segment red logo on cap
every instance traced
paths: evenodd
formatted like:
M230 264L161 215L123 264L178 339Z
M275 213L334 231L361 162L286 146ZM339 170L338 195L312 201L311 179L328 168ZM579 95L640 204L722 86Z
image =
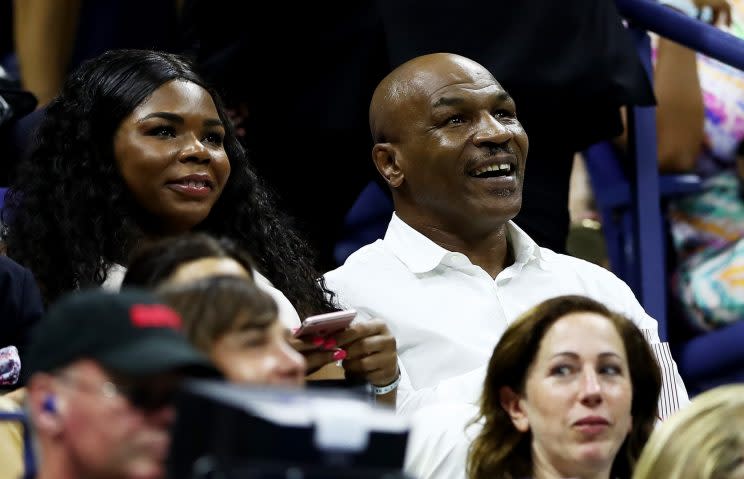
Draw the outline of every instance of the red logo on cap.
M140 328L151 327L162 327L180 330L182 325L180 316L175 311L168 307L161 305L151 305L135 304L130 309L130 317L132 322L135 326Z

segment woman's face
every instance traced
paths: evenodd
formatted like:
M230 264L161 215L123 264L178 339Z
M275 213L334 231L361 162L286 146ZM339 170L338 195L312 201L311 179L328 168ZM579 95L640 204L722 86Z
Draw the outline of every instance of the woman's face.
M528 370L524 397L515 396L510 390L502 391L502 404L510 414L517 429L523 432L531 431L533 467L537 470L553 471L563 477L585 476L600 473L600 477L608 477L615 456L632 427L631 407L632 387L624 344L613 323L601 315L586 312L569 314L555 322L542 339L537 356ZM513 399L505 401L505 395Z
M294 349L288 342L289 331L277 319L265 327L247 327L230 331L221 337L213 344L210 355L214 363L222 372L228 381L238 383L259 384L297 387L304 384L306 364L303 356ZM236 324L249 324L248 322L237 319Z
M173 80L156 89L151 96L138 106L120 124L114 136L114 154L117 165L125 183L141 207L154 217L157 227L168 233L180 233L188 231L206 219L225 186L230 173L230 164L223 145L225 131L212 98L206 90L192 82Z

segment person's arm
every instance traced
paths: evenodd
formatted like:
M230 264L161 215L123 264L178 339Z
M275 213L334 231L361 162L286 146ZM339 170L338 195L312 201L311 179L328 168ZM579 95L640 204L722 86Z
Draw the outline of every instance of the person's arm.
M423 407L440 403L456 403L476 405L482 393L487 370L487 363L483 366L462 375L454 376L439 382L436 386L414 389L404 365L400 365L401 373L401 381L398 389L397 410L399 414L410 416L415 413Z
M588 265L598 274L597 283L604 285L601 295L591 295L596 299L601 300L609 308L629 318L640 329L651 348L662 374L662 387L658 403L658 412L661 420L664 420L689 403L689 397L683 380L680 375L676 364L670 352L669 343L660 341L657 321L649 315L638 301L629 286L623 282L612 273L595 265Z
M693 171L704 140L704 109L702 93L697 67L696 53L665 38L659 38L658 55L655 71L655 93L657 100L656 118L657 128L657 141L659 168L661 172L677 173Z
M656 327L650 329L640 328L650 346L660 368L662 375L662 387L658 403L658 409L659 419L663 421L685 406L690 402L686 388L678 370L669 348L669 343L660 341Z
M14 41L20 69L22 86L37 96L39 108L43 106L57 95L66 75L74 46L81 0L14 0Z
M654 74L654 89L657 102L656 111L657 143L657 151L659 170L664 173L680 173L693 171L704 140L704 107L697 67L695 52L664 38L659 38L657 59ZM623 107L620 112L625 127L622 135L615 139L615 144L622 149L627 148L628 136L627 108Z
M656 112L658 161L660 171L666 173L680 173L693 171L696 166L696 161L704 142L704 105L697 65L696 53L663 37L659 37L654 75L654 89L657 102ZM714 23L722 22L729 25L731 21L730 6L726 0L677 0L664 2L671 8L677 9L676 4L687 3L692 10L707 7L711 9ZM626 130L615 142L623 148L627 145L627 112L624 108L621 113Z

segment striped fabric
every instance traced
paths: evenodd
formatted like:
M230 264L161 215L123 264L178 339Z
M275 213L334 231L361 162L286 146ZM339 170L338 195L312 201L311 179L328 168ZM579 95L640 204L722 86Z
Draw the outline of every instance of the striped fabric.
M659 342L656 332L648 329L642 329L641 331L651 347L656 359L662 374L662 388L658 403L658 410L659 418L663 421L669 417L681 408L680 400L678 395L677 374L675 368L675 364L670 351L669 344L665 342Z

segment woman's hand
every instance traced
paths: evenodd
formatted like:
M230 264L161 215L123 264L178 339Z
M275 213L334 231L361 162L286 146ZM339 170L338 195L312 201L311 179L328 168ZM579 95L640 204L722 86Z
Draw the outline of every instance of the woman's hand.
M346 356L346 352L336 348L336 340L332 338L317 337L301 338L290 337L289 340L290 345L304 356L307 364L306 376L314 373L324 366L339 360L343 360Z

